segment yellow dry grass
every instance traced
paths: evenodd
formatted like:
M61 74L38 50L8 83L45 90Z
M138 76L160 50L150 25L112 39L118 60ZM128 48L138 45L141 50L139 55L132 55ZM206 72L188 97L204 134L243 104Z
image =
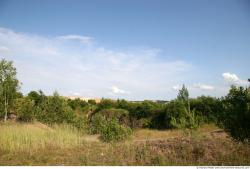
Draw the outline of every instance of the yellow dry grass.
M28 124L12 123L6 124L0 124L1 131L0 134L0 149L7 151L21 151L30 150L34 151L42 148L55 147L68 148L66 147L78 146L84 142L83 137L79 131L69 126L65 125L55 125L51 128L43 124L39 123Z

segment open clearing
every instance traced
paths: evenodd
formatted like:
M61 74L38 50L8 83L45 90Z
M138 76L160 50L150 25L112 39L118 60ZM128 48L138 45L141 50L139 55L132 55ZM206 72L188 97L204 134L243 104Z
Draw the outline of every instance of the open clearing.
M250 149L249 144L238 143L233 141L224 131L212 124L203 126L194 131L186 130L167 130L163 131L144 129L135 130L131 139L127 141L118 143L104 143L100 141L98 135L91 135L83 134L67 126L57 126L49 127L40 123L25 124L13 123L0 123L0 165L250 165Z

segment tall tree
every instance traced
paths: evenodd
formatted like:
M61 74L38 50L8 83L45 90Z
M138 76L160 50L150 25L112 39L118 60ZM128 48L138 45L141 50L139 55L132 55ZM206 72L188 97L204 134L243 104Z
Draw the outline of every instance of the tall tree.
M8 61L4 59L3 58L0 62L0 92L1 100L0 100L4 106L4 121L8 120L7 119L8 113L12 105L14 100L17 95L17 93L19 86L19 82L16 77L16 69L13 65L13 63L12 61Z
M190 107L189 94L188 90L185 86L184 83L181 90L179 90L178 96L177 94L177 99L180 101L184 102L184 104L185 104L188 111L190 114Z

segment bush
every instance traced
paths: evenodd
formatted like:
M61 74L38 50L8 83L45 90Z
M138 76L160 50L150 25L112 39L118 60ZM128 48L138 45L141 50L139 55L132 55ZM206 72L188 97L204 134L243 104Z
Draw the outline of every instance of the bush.
M27 98L20 98L15 101L14 110L17 115L18 120L28 122L32 121L34 118L34 112L36 111L35 109L35 105L34 101L31 100Z
M196 117L194 111L189 111L186 107L183 101L177 100L173 100L175 101L171 101L167 106L165 111L166 113L165 117L166 123L166 127L169 128L195 128L198 126L198 122Z
M221 103L219 99L207 96L201 96L194 99L190 99L190 106L191 110L195 110L196 114L197 115L201 117L202 117L202 122L207 122L205 123L213 122L217 122L218 116L222 111L222 107Z
M46 97L39 105L38 110L39 110L36 115L37 119L42 122L49 123L47 124L60 123L74 123L76 116L74 113L74 112L64 99L60 97L57 93L56 94L55 92L53 96Z
M129 127L125 127L125 126L119 124L117 120L113 119L109 121L108 121L104 127L101 131L101 139L106 142L112 142L121 141L126 139L130 137L132 133L132 131Z
M89 130L91 134L100 134L106 125L107 122L104 116L100 114L96 114L92 116L89 127Z
M105 117L106 120L110 120L114 119L118 120L119 123L124 125L129 126L129 112L127 110L121 109L110 108L108 109L104 109L96 113L96 114L100 114L104 117Z
M243 141L246 140L250 140L250 88L237 87L233 86L232 87L229 92L229 93L225 98L223 102L224 112L224 120L222 120L222 123L226 131L230 133L231 136L237 140Z
M71 125L72 125L78 129L82 131L86 132L87 128L87 119L83 116L76 116L72 122L71 121Z

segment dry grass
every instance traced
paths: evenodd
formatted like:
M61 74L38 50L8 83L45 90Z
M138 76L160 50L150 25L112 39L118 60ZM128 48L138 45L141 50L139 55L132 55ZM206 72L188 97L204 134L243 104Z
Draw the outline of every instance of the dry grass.
M214 131L221 130L213 125L205 125L195 131L187 131L175 130L169 131L141 130L135 131L135 137L130 141L112 144L99 142L97 136L91 136L83 135L77 131L67 126L57 126L50 128L41 124L17 124L0 124L0 165L250 165L250 148L249 144L238 143L233 141L226 135L220 134L214 137Z
M216 131L220 131L222 130L215 125L213 124L205 124L196 130L181 130L177 129L169 130L160 130L144 129L140 129L135 131L133 137L134 141L144 141L146 140L151 141L171 139L176 138L193 136L191 137L200 137L207 136Z
M38 150L42 148L55 147L66 148L79 145L83 143L83 139L81 134L75 129L69 126L65 125L59 125L61 126L56 125L51 128L47 126L40 123L27 124L11 123L6 124L1 124L0 126L1 130L0 135L0 149L4 151L12 151L10 152L19 151L25 151L30 150L34 151Z

